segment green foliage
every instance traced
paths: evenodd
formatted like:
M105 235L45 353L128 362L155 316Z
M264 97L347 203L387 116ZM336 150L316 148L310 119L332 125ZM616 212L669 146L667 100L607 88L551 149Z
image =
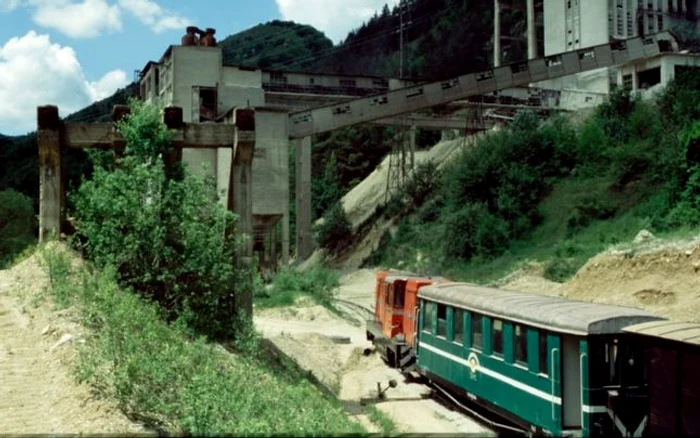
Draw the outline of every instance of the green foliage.
M413 259L421 256L433 270L451 278L473 281L491 281L517 268L526 260L542 262L546 277L555 281L567 280L592 256L612 245L631 240L641 228L658 234L700 225L700 111L700 73L680 72L675 81L655 101L641 101L624 90L618 90L581 125L575 128L565 116L556 116L539 123L533 113L520 113L507 129L490 134L447 166L436 187L416 212L403 217L393 238L387 236L370 260L371 264L389 266L414 266Z
M83 325L91 334L79 349L75 373L78 381L90 384L101 396L115 399L121 409L129 415L167 434L203 435L222 434L249 435L331 435L362 432L362 428L349 420L338 403L323 396L302 374L287 367L281 367L263 353L255 356L232 354L193 335L187 325L180 320L169 326L160 317L160 309L141 296L118 286L116 272L108 267L95 274L81 268L71 279L61 275L59 284L71 291L65 297L79 309ZM66 260L64 256L49 256L47 270L55 272L62 271Z
M30 245L35 242L35 233L36 221L33 213L32 202L30 198L14 190L10 189L4 191L0 191L0 269L13 260L13 258Z
M235 232L235 216L218 203L213 182L172 168L166 169L162 157L169 149L169 139L158 109L141 103L133 103L131 115L119 125L126 142L124 157L117 160L114 169L96 167L93 179L83 183L75 197L78 237L86 242L83 246L85 253L98 267L115 266L121 284L132 288L161 304L169 319L185 314L193 328L215 338L233 337L236 296L244 292L243 269L238 269L236 253L239 244ZM166 174L179 175L181 179L167 179Z
M308 25L303 25L288 21L273 20L267 23L257 25L251 28L228 37L218 42L223 51L223 62L227 65L247 66L251 67L300 71L313 71L311 65L317 56L333 47L333 43L323 33Z
M331 254L335 254L347 245L352 235L351 225L342 205L339 201L330 210L324 218L323 222L317 226L316 230L318 243L321 247L327 250Z
M261 307L277 307L294 305L298 298L308 297L318 304L332 308L332 299L339 284L339 274L323 267L314 267L306 271L301 272L294 269L283 269L274 276L271 289L260 293L254 302Z

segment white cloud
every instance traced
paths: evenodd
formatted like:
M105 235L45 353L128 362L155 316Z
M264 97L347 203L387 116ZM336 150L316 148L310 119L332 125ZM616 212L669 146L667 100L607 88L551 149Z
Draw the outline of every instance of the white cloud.
M161 33L168 30L177 29L183 29L191 23L189 19L163 8L154 0L0 0L0 12L10 12L22 6L33 10L32 17L34 22L43 27L55 29L72 38L93 38L108 33L122 31L122 13L128 12L137 18L155 33Z
M87 81L75 52L71 47L62 46L51 42L49 36L30 31L24 36L11 38L0 50L0 103L0 133L9 134L22 134L36 129L36 106L52 104L58 106L62 118L78 110L96 100L109 96L117 89L128 84L127 74L119 69L107 73L99 80L92 82Z
M381 12L384 5L388 4L390 8L399 3L399 0L345 0L339 1L317 0L276 0L280 13L284 20L290 20L300 23L309 24L322 31L335 43L344 39L349 31L360 26L364 22L371 18L375 11Z
M86 0L76 3L69 3L62 1L44 1L39 4L33 15L33 20L40 26L55 29L72 38L93 38L105 33L120 31L122 27L120 9L114 5L110 5L104 0Z
M164 31L175 29L183 29L190 24L190 20L186 18L164 9L152 0L119 0L118 2L121 7L134 15L145 24L151 28L156 33L160 33Z

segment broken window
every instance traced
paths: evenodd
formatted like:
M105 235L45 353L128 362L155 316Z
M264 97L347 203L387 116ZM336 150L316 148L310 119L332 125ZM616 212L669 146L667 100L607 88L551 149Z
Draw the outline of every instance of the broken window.
M215 121L217 114L217 95L216 88L200 88L199 93L199 101L200 105L199 118L199 122Z
M661 68L659 67L654 68L639 72L637 75L637 82L640 89L647 89L653 87L661 82Z

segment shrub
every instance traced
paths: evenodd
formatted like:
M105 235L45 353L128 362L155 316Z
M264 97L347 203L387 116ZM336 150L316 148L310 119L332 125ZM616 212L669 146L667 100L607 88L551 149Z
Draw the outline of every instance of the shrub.
M160 303L170 320L186 314L193 328L215 338L226 338L234 335L232 320L236 314L236 294L246 293L243 269L238 268L236 253L239 243L235 233L235 216L218 203L213 181L183 172L180 166L166 167L162 159L169 149L169 139L158 108L133 102L131 115L118 125L126 140L126 149L123 157L117 160L114 169L96 166L93 179L83 183L75 197L78 236L87 242L82 246L87 256L100 267L114 266L121 284L134 289Z
M11 189L3 191L0 191L0 268L11 261L13 257L21 252L35 240L34 230L36 221L34 215L31 198Z
M352 235L351 225L343 208L341 203L337 202L330 210L327 214L324 221L317 229L318 242L321 247L327 250L332 254L337 254L349 241Z
M306 271L302 272L292 269L284 269L277 273L273 279L271 292L267 293L267 296L256 302L264 307L286 306L294 304L297 298L301 296L306 296L311 298L318 304L330 307L332 299L339 284L339 275L335 272L323 267L314 267Z
M468 259L476 255L492 256L497 255L505 249L509 239L508 230L508 224L503 220L491 214L483 203L471 203L452 215L447 219L444 239L447 256Z

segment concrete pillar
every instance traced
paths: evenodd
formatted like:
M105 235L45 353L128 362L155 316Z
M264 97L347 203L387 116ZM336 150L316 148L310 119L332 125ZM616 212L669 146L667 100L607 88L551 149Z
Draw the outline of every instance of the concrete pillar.
M277 248L277 237L278 223L275 224L269 233L270 239L270 257L272 264L271 264L274 271L276 271L278 263Z
M501 16L500 0L494 0L494 67L499 67L501 63Z
M237 136L233 149L233 155L231 167L231 178L229 184L228 208L238 215L238 225L237 230L239 234L244 234L247 240L239 256L243 265L248 268L252 267L253 249L253 210L252 163L254 152L255 140L242 140ZM247 279L249 281L247 294L241 294L237 300L238 309L244 310L248 315L252 316L253 307L252 292L252 277ZM251 110L237 110L244 113L245 119L254 117ZM234 121L239 129L243 123Z
M311 137L295 140L295 153L296 163L295 167L296 175L296 186L295 190L296 202L296 246L297 260L302 261L308 258L313 251L312 230L311 181Z
M61 220L64 212L62 203L63 197L62 193L63 187L60 133L60 121L57 106L42 106L37 109L37 121L38 129L37 136L39 155L40 189L39 236L39 241L43 242L49 239L54 232L57 239L60 233Z
M537 50L536 26L535 24L535 9L534 0L527 0L527 29L528 51L528 59L534 59L538 57Z

